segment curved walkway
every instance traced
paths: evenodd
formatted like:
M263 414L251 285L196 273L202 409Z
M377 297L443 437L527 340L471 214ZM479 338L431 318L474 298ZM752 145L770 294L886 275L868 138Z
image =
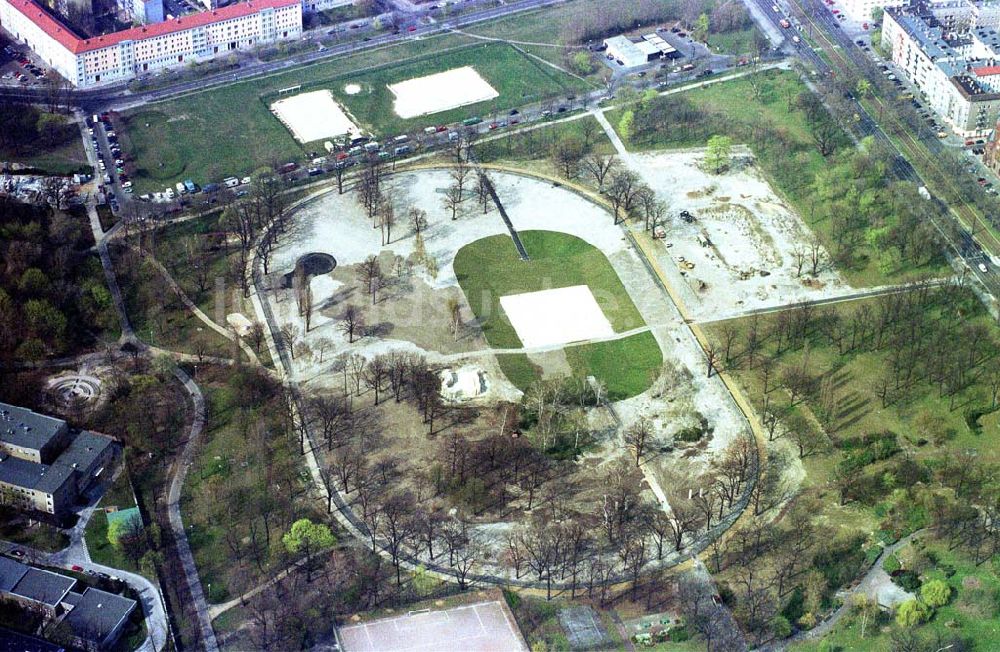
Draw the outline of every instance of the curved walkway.
M181 490L189 467L192 462L205 421L205 405L203 396L195 382L181 368L175 368L174 375L183 385L190 395L194 409L194 416L188 439L180 456L175 460L173 474L168 490L167 503L169 523L174 537L195 611L197 615L202 648L208 652L217 652L219 648L211 622L208 606L186 534L180 510Z

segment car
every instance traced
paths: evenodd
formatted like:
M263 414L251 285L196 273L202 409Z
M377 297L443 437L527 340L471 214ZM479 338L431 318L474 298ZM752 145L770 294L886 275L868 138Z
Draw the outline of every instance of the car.
M18 558L22 558L25 556L25 552L22 550L18 549L14 549L10 551L11 555Z
M490 124L489 127L490 130L494 130L498 128L499 126L499 124L495 122L494 122Z
M858 39L857 41L856 39L856 43L858 46L862 46L866 43L861 39Z
M443 125L438 125L435 130L439 133L447 131L447 126Z
M411 33L416 31L417 29L418 28L414 25L412 25L407 27L407 31Z
M780 11L779 7L776 5L772 5L772 11L776 13L779 13Z
M82 566L75 564L70 566L70 570L77 572L83 572L84 570Z
M988 270L989 271L987 267L984 263L980 263L978 264L978 268L983 274L988 273Z
M869 24L868 22L864 22L862 26L864 30L868 30L869 28Z
M839 15L840 13L841 12L837 9L832 9L831 12L834 15Z
M509 113L510 116L515 116L519 114L519 110L515 108L510 110Z

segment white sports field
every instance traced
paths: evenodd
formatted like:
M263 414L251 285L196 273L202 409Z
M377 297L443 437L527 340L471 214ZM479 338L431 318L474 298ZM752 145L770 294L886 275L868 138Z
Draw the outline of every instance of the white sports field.
M574 286L500 297L500 304L525 348L542 347L613 336L615 332L587 285Z
M360 130L335 100L329 90L321 90L296 95L275 101L270 107L277 117L292 133L299 142L304 143L351 134L352 138L360 134Z
M406 119L435 113L499 97L499 93L470 65L389 85L388 88L394 96L394 112L400 117Z
M459 607L443 611L425 611L342 627L339 633L344 652L527 652L527 648L508 610L498 600Z

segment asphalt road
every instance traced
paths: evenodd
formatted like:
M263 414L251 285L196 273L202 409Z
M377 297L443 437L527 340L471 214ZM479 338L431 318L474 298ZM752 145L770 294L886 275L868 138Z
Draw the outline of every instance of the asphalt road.
M324 51L318 49L294 55L286 59L273 62L262 62L240 67L237 72L225 72L181 82L158 89L136 93L129 91L124 82L95 89L75 90L68 93L68 102L88 112L115 108L119 105L139 104L154 101L197 90L204 90L211 87L282 71L291 68L390 45L417 38L425 37L528 10L560 4L571 0L522 0L517 2L453 17L430 24L418 24L414 32L403 30L397 34L385 33L371 37L369 41L355 41L331 46ZM36 102L45 101L49 94L43 89L27 89L12 87L0 87L0 98L25 102Z
M811 23L822 29L823 33L858 69L863 77L873 83L882 80L881 72L870 58L844 31L841 24L819 0L801 0L801 7ZM938 232L952 253L968 267L970 273L994 297L1000 296L1000 279L993 271L981 272L978 266L982 263L992 270L990 259L968 231L955 219L954 230L947 225L935 223ZM926 185L920 175L859 101L853 97L848 101L858 118L856 127L862 136L870 136L894 153L890 169L896 177L920 185ZM782 50L795 55L810 65L822 76L833 76L837 72L829 65L804 41L794 44L790 37L798 32L785 29L786 38L780 46ZM780 29L779 21L792 14L787 10L790 0L773 0L783 10L776 14L772 9L772 0L743 0L749 4L753 4L755 9L752 13L758 21L762 18L768 22L767 30ZM944 147L936 137L924 138L920 139L933 155L944 154ZM952 236L951 230L957 231L957 237Z

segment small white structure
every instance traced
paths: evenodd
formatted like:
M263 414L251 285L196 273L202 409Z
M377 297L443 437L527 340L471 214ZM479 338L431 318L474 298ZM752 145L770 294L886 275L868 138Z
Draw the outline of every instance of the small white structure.
M481 396L487 391L487 384L484 372L478 368L466 366L456 370L446 369L440 373L441 387L441 395L446 401L455 402L470 400Z
M320 90L296 95L278 100L272 104L270 108L278 118L292 133L299 142L306 143L329 138L337 138L349 133L353 137L360 135L361 130L334 99L329 90Z
M608 55L621 62L624 67L629 68L643 65L653 60L660 58L662 54L659 47L648 41L633 42L625 36L610 37L604 41Z
M253 324L248 318L241 313L229 313L226 318L227 323L236 333L240 337L245 337L250 334Z
M606 338L614 335L614 330L587 285L580 285L500 297L500 304L525 348L552 346L593 339Z
M389 85L388 89L394 96L393 110L399 117L407 119L452 109L492 99L498 97L499 93L470 65Z

